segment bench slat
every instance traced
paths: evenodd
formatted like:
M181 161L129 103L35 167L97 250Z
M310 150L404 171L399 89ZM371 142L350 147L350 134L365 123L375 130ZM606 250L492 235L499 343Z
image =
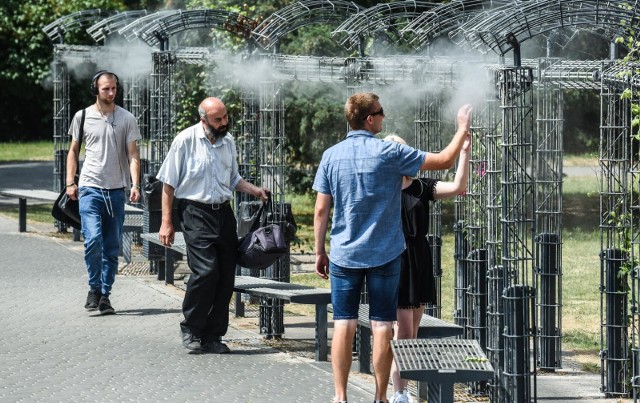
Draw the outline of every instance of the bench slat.
M263 297L280 299L289 301L293 303L308 304L327 304L330 302L331 298L330 290L325 291L313 290L290 290L264 287L254 288L234 287L235 291Z
M182 254L186 254L186 244L184 240L183 232L175 232L174 237L174 242L170 248L170 249ZM164 246L159 239L159 233L144 233L140 236L146 240L153 243L164 247Z
M53 202L58 198L59 193L48 190L40 189L0 189L0 195L8 197L19 198L23 198L36 200L48 202Z
M427 338L448 337L463 335L463 328L460 326L432 316L431 315L423 314L419 325L418 338ZM369 304L360 304L359 309L359 325L370 329L369 312Z
M490 379L493 375L494 371L486 356L476 340L444 338L445 339L418 339L394 340L391 345L395 360L402 378L423 381L442 383L476 382Z

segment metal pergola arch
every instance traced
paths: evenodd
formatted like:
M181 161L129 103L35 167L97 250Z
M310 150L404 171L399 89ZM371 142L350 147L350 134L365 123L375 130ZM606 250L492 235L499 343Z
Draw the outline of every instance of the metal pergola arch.
M402 33L407 40L409 44L419 49L427 45L434 39L447 34L465 23L476 14L484 10L491 9L504 4L509 1L460 0L454 0L447 3L441 3L431 10L424 12L402 29Z
M348 50L362 46L362 42L365 37L373 37L379 32L383 32L395 34L394 42L397 42L400 38L401 29L409 22L422 13L436 7L438 3L410 0L396 1L389 3L381 3L363 10L353 15L337 27L331 34L333 39Z
M148 14L146 10L134 10L130 11L126 11L118 13L106 18L102 19L88 28L87 33L93 38L96 43L104 41L106 37L117 31L129 23L138 19Z
M461 43L460 38L473 48L483 52L493 51L501 56L513 49L514 43L521 43L533 37L559 28L571 26L576 27L580 26L608 28L612 40L618 35L632 29L638 24L638 5L631 5L627 2L603 1L571 1L538 0L529 2L513 2L493 10L489 10L478 14L460 27L450 35L455 42Z
M327 1L325 0L303 0L298 1L275 12L265 19L255 28L251 34L256 42L263 48L267 50L273 46L278 44L281 37L299 28L310 24L323 23L338 23L363 9L358 5L350 1L338 0Z
M200 9L178 10L174 13L161 16L155 19L136 31L136 35L150 46L155 46L162 43L166 43L170 37L180 32L191 29L208 28L214 28L224 30L240 36L247 40L251 32L257 24L257 22L247 17L237 13L223 10L209 9Z
M178 11L174 10L164 10L149 14L148 14L133 21L118 29L117 33L122 36L128 41L132 41L140 35L138 33L142 31L146 28L147 24L153 25L157 19L167 15L175 14Z
M561 137L561 133L557 133L558 127L557 123L562 117L560 110L561 97L559 89L570 88L591 90L613 86L615 90L606 92L606 98L612 112L606 114L616 116L612 123L604 126L613 127L625 122L627 112L621 113L624 105L616 103L615 99L620 93L619 87L630 84L637 85L637 75L633 75L629 80L613 80L606 74L614 74L606 66L596 69L595 64L561 61L548 59L536 68L512 68L505 66L485 66L487 73L501 87L502 104L498 104L488 96L485 107L474 120L474 130L482 129L488 133L488 142L480 146L486 151L472 157L478 169L491 159L523 177L529 176L525 188L532 186L533 180L542 179L536 184L547 183L546 187L557 194L558 178L550 167L557 167L558 154L561 160L561 150L557 149L557 144L550 144L549 140ZM434 65L426 63L421 71L419 66L422 62L402 62L401 58L389 61L384 58L325 58L317 59L305 57L289 57L281 55L273 55L280 79L337 80L343 82L354 80L363 84L384 85L391 85L395 82L404 80L403 76L408 80L422 72L417 81L424 82L430 78L429 70ZM540 127L541 138L530 142L543 144L542 148L535 151L541 154L540 160L535 163L536 171L533 178L527 170L516 170L517 164L505 157L505 152L497 147L498 135L503 132L510 136L523 134L528 137L516 139L510 142L515 148L507 150L506 155L528 154L533 152L527 142L531 137L531 133L508 133L517 125L520 115L530 122L532 118L529 110L533 108L533 101L528 94L522 100L518 99L536 86L541 87L541 95L537 95L539 101L538 114L542 110L545 114L537 117ZM498 164L486 170L488 176L477 178L480 183L484 182L475 192L482 199L495 203L505 196L499 186L501 181L519 191L518 185L500 177ZM482 227L487 225L480 222L471 223L478 226L478 233L489 233L486 243L498 245L504 242L505 234L514 233L530 227L514 228L502 224L504 228L497 228L500 212L495 206L485 207L495 221L489 226L495 229L489 230ZM547 223L535 225L548 229L553 229L555 224L553 217L558 215L557 206L542 205L535 201L531 201L522 205L534 204L542 210ZM188 50L177 50L167 57L159 58L172 63L184 57L184 63L194 62L200 55ZM278 92L277 86L266 83L257 94L248 94L256 100L265 97L264 104L273 105L274 100L269 94ZM631 161L631 168L615 166L611 168L611 158L605 154L604 178L623 172L627 175L635 170ZM620 184L608 189L603 189L605 204L616 195L628 190ZM282 115L269 115L263 127L271 132L280 125ZM523 377L510 379L516 383L523 382L517 386L519 392L523 391L522 386L531 387L531 380L527 379L530 375ZM521 295L523 301L530 299L530 290L525 288L513 289ZM605 393L624 394L628 390L612 388L608 385L604 389ZM616 357L607 371L607 375L622 362L622 358ZM518 250L529 253L533 251L531 240L526 240L526 245ZM520 201L516 198L513 204L506 208L506 212L520 208ZM247 113L257 119L261 115L258 107ZM626 211L632 207L621 208L619 204L613 204L611 208L615 211ZM466 219L471 220L473 207L460 209L466 211ZM599 86L597 80L589 81L598 77L603 71L606 78ZM475 255L468 260L474 264L480 263L484 260ZM493 285L499 284L504 278L495 277L488 280ZM446 77L446 64L450 62L443 61L442 77ZM617 145L616 141L609 141L609 146L613 151ZM614 250L618 245L618 240L614 239L610 246ZM490 266L488 270L491 275L496 274L496 269ZM496 353L501 355L500 346L493 346ZM138 36L143 30L139 28L133 36ZM496 317L502 314L498 311L490 314ZM631 345L637 352L637 340ZM526 261L531 263L535 257L529 256ZM491 397L499 400L505 397L499 395ZM513 83L521 89L514 92ZM483 187L494 187L488 193ZM536 65L527 61L525 65L529 66ZM524 394L530 396L530 391L524 390ZM544 31L536 31L537 36ZM618 139L622 135L618 135L612 139ZM509 296L509 301L517 301ZM609 32L618 32L614 28ZM637 386L634 382L634 394ZM557 336L550 335L550 340ZM479 298L477 293L472 297ZM551 363L550 369L556 364ZM425 110L430 106L424 105ZM532 216L526 219L533 220ZM551 95L542 94L547 92ZM204 57L203 62L208 58Z
M73 29L84 26L99 19L108 17L116 11L96 9L91 10L84 10L60 17L43 28L44 33L47 35L52 42L59 40L63 44L65 33Z

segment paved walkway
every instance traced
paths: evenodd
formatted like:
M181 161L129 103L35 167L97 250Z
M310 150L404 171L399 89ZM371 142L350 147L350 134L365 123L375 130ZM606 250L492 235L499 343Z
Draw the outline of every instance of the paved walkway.
M111 299L118 315L102 316L86 312L83 307L87 289L81 244L32 233L18 233L15 221L0 217L0 287L0 332L0 402L69 401L89 401L120 402L124 401L219 402L331 402L333 390L330 362L319 363L269 347L256 332L233 326L225 337L234 353L227 355L188 355L179 342L179 323L181 316L182 291L147 277L117 277ZM373 386L370 377L352 376L349 392L352 403L373 401ZM313 328L304 330L313 338Z

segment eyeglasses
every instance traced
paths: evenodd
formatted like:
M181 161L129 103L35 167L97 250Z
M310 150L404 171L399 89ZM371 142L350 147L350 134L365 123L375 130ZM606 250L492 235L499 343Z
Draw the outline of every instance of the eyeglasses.
M365 118L365 121L368 116L373 116L380 115L384 117L384 111L382 107L381 107L379 111L368 114Z

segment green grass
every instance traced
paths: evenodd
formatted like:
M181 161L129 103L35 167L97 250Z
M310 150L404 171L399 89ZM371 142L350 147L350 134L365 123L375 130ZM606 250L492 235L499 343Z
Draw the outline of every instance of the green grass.
M17 143L13 142L7 143L0 143L0 162L27 161L52 161L54 153L53 142L51 141L36 141L32 142L23 142Z
M301 284L305 284L313 287L320 288L330 288L329 280L322 279L314 273L295 273L291 275L291 282Z
M577 154L570 155L566 154L563 158L563 166L589 166L598 165L598 156L596 152L575 155Z
M287 202L291 203L297 227L296 238L291 245L292 252L296 253L313 254L314 243L313 242L314 237L313 230L313 220L315 201L315 195L306 194L304 195L294 195L286 197Z
M32 202L27 204L27 218L28 222L37 223L49 223L54 224L54 220L51 214L52 204L35 204ZM8 217L18 220L18 206L6 205L4 206L0 206L0 213Z

